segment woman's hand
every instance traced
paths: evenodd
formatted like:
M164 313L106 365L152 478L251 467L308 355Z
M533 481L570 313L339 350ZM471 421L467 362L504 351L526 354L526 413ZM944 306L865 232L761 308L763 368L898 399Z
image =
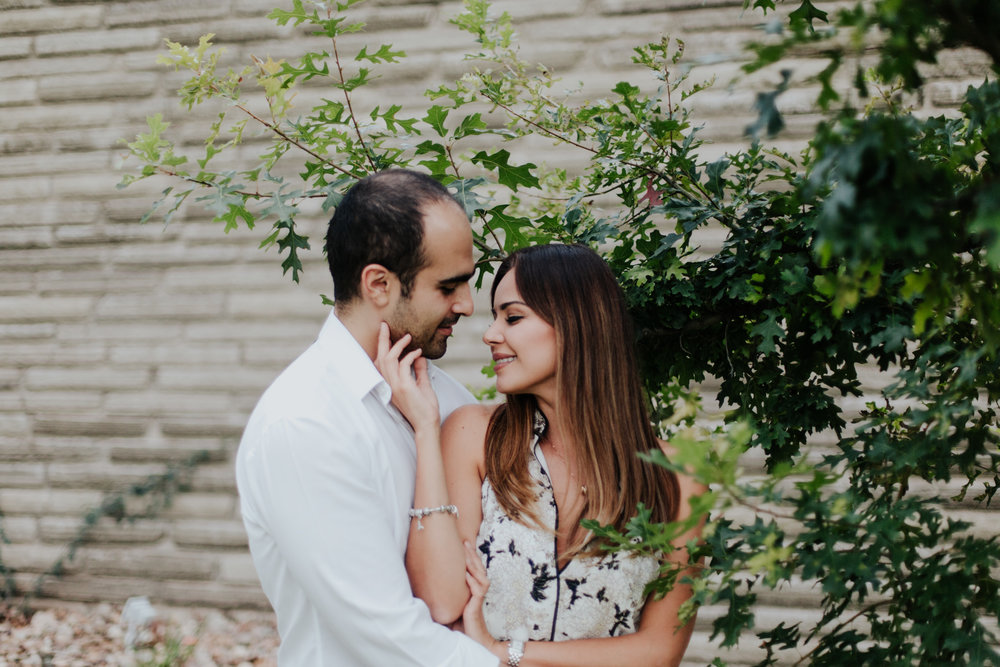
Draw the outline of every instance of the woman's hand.
M466 580L470 590L471 596L464 609L462 619L464 633L487 648L500 659L501 664L506 663L507 653L506 644L496 640L488 633L482 611L483 602L489 587L489 583L486 571L478 555L467 540L464 544L466 560Z
M392 390L392 402L409 422L415 431L426 428L437 429L441 423L437 398L431 385L427 365L427 360L421 356L422 350L414 350L400 357L412 337L406 333L394 345L390 345L389 327L384 321L380 325L375 365Z

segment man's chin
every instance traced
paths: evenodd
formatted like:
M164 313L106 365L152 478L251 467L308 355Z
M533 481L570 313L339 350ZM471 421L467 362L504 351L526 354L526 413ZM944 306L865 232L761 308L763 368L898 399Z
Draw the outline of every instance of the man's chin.
M428 359L434 360L443 357L447 349L448 337L444 336L435 335L431 340L427 342L423 348L422 356Z
M420 340L414 337L401 354L401 357L414 350L420 349L423 357L429 359L437 359L443 357L446 351L449 336L443 334L439 331L435 331L430 337ZM399 337L392 336L393 344L404 334L400 333Z
M443 357L446 352L447 342L443 342L439 345L428 345L423 351L422 356L431 360L435 360Z

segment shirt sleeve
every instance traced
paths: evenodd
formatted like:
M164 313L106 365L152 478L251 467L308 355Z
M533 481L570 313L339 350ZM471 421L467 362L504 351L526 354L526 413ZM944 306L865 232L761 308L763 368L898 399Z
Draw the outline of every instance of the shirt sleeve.
M497 659L476 642L433 622L425 605L413 596L385 508L385 500L380 497L365 436L349 426L339 433L331 433L329 425L304 419L273 422L261 435L266 446L256 448L257 510L264 518L291 581L276 586L276 606L282 605L282 591L297 589L296 596L306 595L321 628L305 630L321 632L352 657L350 665L497 666Z

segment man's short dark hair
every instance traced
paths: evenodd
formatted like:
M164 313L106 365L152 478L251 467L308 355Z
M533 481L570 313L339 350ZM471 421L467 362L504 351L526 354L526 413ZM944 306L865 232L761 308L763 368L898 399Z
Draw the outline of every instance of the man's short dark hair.
M335 302L347 303L359 296L361 271L368 264L379 264L396 274L400 281L403 297L408 296L416 276L425 263L423 248L423 213L427 206L440 201L458 204L444 186L429 176L409 170L393 169L370 175L352 186L336 209L328 227L325 249L334 287Z

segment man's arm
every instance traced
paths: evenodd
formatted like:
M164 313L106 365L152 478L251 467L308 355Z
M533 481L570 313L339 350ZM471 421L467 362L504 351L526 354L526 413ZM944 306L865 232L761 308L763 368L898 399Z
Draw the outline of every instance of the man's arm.
M352 657L351 665L496 665L498 661L473 641L432 622L424 604L413 597L392 531L391 518L385 515L386 501L379 494L364 435L351 431L332 434L324 424L304 419L272 423L262 435L264 446L256 447L252 485L257 505L284 560L291 585L300 587L316 610L321 631Z

